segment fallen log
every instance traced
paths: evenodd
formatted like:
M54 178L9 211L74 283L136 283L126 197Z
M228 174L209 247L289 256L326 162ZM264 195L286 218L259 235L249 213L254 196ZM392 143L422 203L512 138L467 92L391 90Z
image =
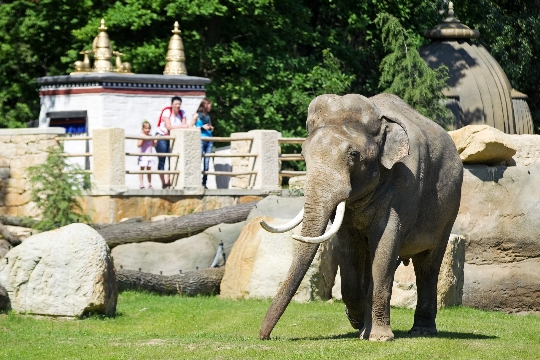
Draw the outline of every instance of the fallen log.
M206 295L215 295L220 293L220 285L224 272L224 268L214 268L212 269L206 269L198 271L190 271L182 274L169 276L164 276L130 270L117 269L116 274L117 282L119 291L132 290L141 290L164 295L174 295L176 294L189 296Z
M222 223L234 223L246 220L249 213L256 206L257 202L247 203L211 210L194 213L180 217L151 222L123 223L112 224L105 227L96 229L103 237L111 249L117 245L149 241L166 243L175 241L182 238L191 236L201 232L212 226Z
M14 247L20 244L21 244L21 240L16 236L11 233L4 224L0 221L0 235L6 240Z
M10 302L8 294L5 288L1 285L0 286L0 311L6 310L9 309L10 305Z
M6 225L24 227L31 228L39 221L29 218L22 218L10 216L8 215L0 214L0 222Z

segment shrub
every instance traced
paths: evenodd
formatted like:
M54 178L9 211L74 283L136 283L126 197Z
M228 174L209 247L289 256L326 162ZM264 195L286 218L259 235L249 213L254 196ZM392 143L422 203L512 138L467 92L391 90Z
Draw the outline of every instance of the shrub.
M90 223L92 219L86 214L84 214L81 206L77 198L81 196L84 189L90 189L91 185L90 176L80 166L73 164L68 164L63 153L63 146L58 147L50 147L48 150L48 155L45 163L29 167L27 172L31 186L31 200L41 212L41 219L34 226L36 229L45 231L77 222Z

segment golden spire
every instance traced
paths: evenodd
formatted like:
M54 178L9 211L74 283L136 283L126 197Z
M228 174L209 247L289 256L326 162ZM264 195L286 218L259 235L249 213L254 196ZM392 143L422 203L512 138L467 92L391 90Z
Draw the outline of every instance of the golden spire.
M169 43L167 52L165 69L163 73L166 75L187 75L187 71L185 65L185 59L183 43L181 38L179 35L181 31L179 29L179 23L176 21L174 24L174 30L172 30L173 35L172 36Z
M106 34L105 20L101 18L101 23L99 29L98 27L99 33L95 38L93 42L94 63L93 72L113 72L113 67L111 62L112 54L112 50L110 41L107 32Z

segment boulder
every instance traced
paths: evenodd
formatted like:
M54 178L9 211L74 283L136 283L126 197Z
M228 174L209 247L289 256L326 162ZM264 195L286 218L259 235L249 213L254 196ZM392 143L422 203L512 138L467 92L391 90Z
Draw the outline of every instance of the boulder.
M120 245L113 248L112 253L116 267L126 270L134 270L159 275L171 276L183 272L209 268L215 257L220 242L224 242L224 251L227 257L246 222L231 224L221 224L211 227L199 234L169 243L143 242ZM217 265L224 265L221 258Z
M303 176L299 176L291 177L289 180L289 191L292 192L304 194L304 188L306 180L306 175L301 175Z
M182 271L192 271L210 267L215 255L216 251L208 235L204 233L201 233L190 237L181 239L171 243L146 242L125 244L114 247L111 253L114 259L115 265L121 269L128 270L134 270L159 275L164 275L169 276L178 274Z
M528 166L534 163L540 162L540 135L527 135L507 135L512 145L512 147L516 149L516 153L511 159L507 160L505 165L514 166Z
M527 166L518 166L508 167L502 166L490 167L483 165L465 165L461 204L452 232L462 234L466 237L465 280L463 292L463 305L489 309L497 309L510 312L521 311L540 311L540 302L531 300L540 295L540 285L537 268L534 264L540 256L540 241L538 235L540 223L540 162Z
M300 212L304 205L304 197L282 197L271 195L258 202L255 208L250 213L247 218L248 221L256 217L262 216L266 216L274 218L287 219L292 219Z
M510 159L516 152L511 139L508 135L494 128L487 125L469 125L460 129L449 132L457 148L463 163L488 164L497 164L503 161Z
M465 239L457 235L451 234L449 240L439 274L437 294L437 302L439 308L457 305L461 305L463 291L464 277L465 243ZM411 261L406 267L402 262L397 268L394 277L391 300L390 302L391 306L414 309L417 303L417 293L416 280L413 265ZM341 299L341 287L334 286L332 294L333 298L337 299ZM335 283L341 284L340 276L337 273Z
M89 313L103 313L107 315L115 315L118 294L114 269L108 246L96 230L84 224L72 224L56 230L41 233L28 238L22 244L11 250L0 263L0 282L8 292L12 309L20 313L39 315L69 317L80 317Z
M290 220L266 217L254 217L244 228L240 236L234 245L225 267L225 273L221 285L221 296L227 298L271 298L275 296L281 283L285 280L293 258L294 249L298 243L291 238L291 234L300 234L301 228L300 226L288 232L276 234L265 231L260 225L261 218L272 224L278 224ZM299 302L330 298L337 267L334 255L336 239L322 244L293 299Z

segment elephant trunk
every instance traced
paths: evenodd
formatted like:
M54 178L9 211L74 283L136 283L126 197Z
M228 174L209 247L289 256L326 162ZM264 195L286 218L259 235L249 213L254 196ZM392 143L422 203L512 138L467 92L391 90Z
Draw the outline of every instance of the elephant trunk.
M291 300L295 294L313 259L319 247L319 243L308 243L300 242L295 244L295 252L292 263L285 281L281 286L277 294L271 304L262 323L259 335L261 339L269 339L272 330L279 320ZM322 235L326 228L328 221L340 199L333 201L324 196L324 188L319 187L315 193L306 188L306 193L304 209L304 214L301 233L302 237L317 237Z

